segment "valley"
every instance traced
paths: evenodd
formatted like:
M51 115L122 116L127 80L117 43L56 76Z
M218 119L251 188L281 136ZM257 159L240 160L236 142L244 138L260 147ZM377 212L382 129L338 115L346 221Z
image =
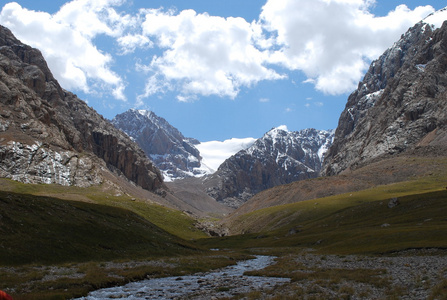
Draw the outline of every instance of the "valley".
M408 30L399 40L371 65L363 80L349 98L335 130L308 129L289 131L286 126L274 127L257 140L243 139L230 156L215 170L205 164L196 139L186 137L177 129L151 111L132 109L108 121L75 95L63 89L53 76L39 50L23 44L5 27L0 27L0 287L15 299L69 299L106 294L112 289L111 296L97 296L101 299L136 297L160 298L156 288L165 280L170 281L171 298L208 299L211 295L225 299L445 299L447 294L447 23L437 28L421 21ZM155 281L153 290L140 292ZM178 297L177 290L188 290Z

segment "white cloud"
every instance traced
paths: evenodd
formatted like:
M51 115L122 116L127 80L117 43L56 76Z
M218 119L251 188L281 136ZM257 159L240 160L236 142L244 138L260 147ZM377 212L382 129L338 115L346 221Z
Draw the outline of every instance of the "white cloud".
M272 63L280 64L291 70L302 70L309 79L304 82L314 83L317 89L329 94L337 94L352 91L365 72L370 60L378 57L410 27L435 10L430 6L418 7L414 10L410 10L407 6L401 5L384 17L376 17L368 11L375 1L371 0L268 0L262 10L260 22L266 30L275 33L277 44L283 46L280 50L275 52L270 58Z
M117 41L120 46L121 46L122 50L122 55L128 54L133 52L138 48L149 48L153 47L153 42L147 37L142 35L136 34L137 35L128 34L126 35L118 38Z
M121 76L112 70L114 62L112 53L105 52L95 45L96 37L103 35L113 38L119 47L118 55L128 55L139 49L148 50L145 66L141 60L135 68L146 76L146 84L137 98L137 105L143 105L144 99L153 95L174 92L179 101L187 102L196 100L200 96L215 95L234 99L243 87L251 87L263 80L277 80L287 78L277 70L301 70L308 77L303 83L310 83L323 93L336 94L352 91L365 72L370 60L376 58L412 25L435 10L430 6L421 6L411 11L406 5L401 5L384 17L376 17L369 11L375 0L267 0L258 21L250 23L241 18L226 18L197 13L193 10L176 11L159 9L143 9L133 15L119 13L116 8L127 2L133 4L131 0L74 0L67 3L55 14L27 10L14 2L5 5L0 14L0 23L11 29L16 36L24 42L41 50L55 76L64 88L99 94L108 93L117 99L126 100L125 91L127 85ZM269 99L259 99L263 102Z
M260 97L259 102L263 103L267 103L271 101L270 100L269 98L261 98Z
M159 84L172 87L184 97L191 95L200 95L204 96L215 95L233 98L237 96L241 87L249 87L262 80L274 80L284 78L284 76L265 66L270 53L255 46L254 37L259 37L260 27L255 23L250 24L241 18L225 18L199 14L192 10L184 10L177 14L172 11L164 11L157 9L145 10L145 20L142 26L144 35L154 40L158 47L164 50L162 56L155 56L147 67L156 75L147 82L151 86L155 79ZM145 93L146 97L151 94Z
M237 153L238 151L249 148L257 140L253 138L244 138L242 139L234 138L227 140L223 141L214 141L204 142L196 146L199 151L203 159L202 163L213 170L216 171L221 164L228 158Z
M105 34L113 36L118 36L129 21L125 16L121 19L111 7L122 2L117 0L102 0L98 1L74 0L61 7L60 11L52 15L42 12L30 11L13 2L5 5L0 14L0 23L7 27L23 42L41 50L53 74L63 87L70 90L81 90L87 93L109 91L117 99L126 100L124 93L125 84L119 75L112 71L110 66L113 60L111 55L103 52L96 47L92 40L97 34Z
M443 22L447 20L447 9L443 9L441 10L436 12L432 14L425 19L423 20L427 23L430 24L436 28L440 28L442 26Z

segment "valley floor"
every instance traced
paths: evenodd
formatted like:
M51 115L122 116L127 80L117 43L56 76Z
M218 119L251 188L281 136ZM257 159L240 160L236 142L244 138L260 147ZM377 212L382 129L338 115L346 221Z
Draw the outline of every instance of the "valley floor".
M278 254L277 262L262 270L246 272L245 275L291 278L289 283L254 287L248 292L240 287L244 281L242 276L226 276L226 272L220 272L224 277L216 277L211 280L206 280L206 273L196 273L197 288L192 295L176 296L172 299L204 299L209 296L218 299L447 299L447 251L434 249L418 250L410 250L384 256L344 255L317 254L313 249L251 249L250 252L258 254ZM0 275L3 279L18 276L34 276L19 286L10 287L6 291L15 295L15 299L65 299L63 298L45 298L43 290L64 290L67 296L87 283L98 288L106 286L121 285L131 278L125 278L133 274L133 280L138 279L135 275L140 272L140 281L149 277L182 276L195 270L188 268L198 263L200 257L184 258L159 259L150 261L76 264L60 266L23 267L17 268L12 267L0 268ZM205 257L206 261L219 261L215 266L224 265L235 259L240 260L248 256L217 252L214 256Z

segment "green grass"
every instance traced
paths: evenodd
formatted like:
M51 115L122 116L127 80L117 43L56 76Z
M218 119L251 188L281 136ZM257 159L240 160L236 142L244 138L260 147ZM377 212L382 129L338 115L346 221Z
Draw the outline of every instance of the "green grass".
M184 252L189 253L196 251L194 247L183 240L168 233L142 217L128 210L120 208L83 202L62 200L54 198L0 191L0 265L18 265L34 263L39 263L43 264L103 259L134 258L173 255Z
M129 195L124 194L120 195L115 195L111 192L105 192L101 186L94 186L87 188L73 187L69 187L57 185L33 184L25 184L6 179L0 179L0 190L14 192L20 194L37 195L35 196L48 195L54 198L59 198L94 203L102 205L125 209L135 213L164 230L183 239L189 240L207 237L205 233L199 230L194 226L195 220L191 217L178 210L170 209L144 199L137 199Z
M245 234L213 239L201 240L200 244L221 248L287 247L315 248L322 252L346 254L351 253L381 253L397 251L410 248L447 248L447 218L444 214L447 210L447 190L439 181L423 180L381 186L358 192L305 201L297 203L266 208L238 217L230 224L241 231L245 230ZM399 198L400 205L393 208L388 208L388 203L391 198Z

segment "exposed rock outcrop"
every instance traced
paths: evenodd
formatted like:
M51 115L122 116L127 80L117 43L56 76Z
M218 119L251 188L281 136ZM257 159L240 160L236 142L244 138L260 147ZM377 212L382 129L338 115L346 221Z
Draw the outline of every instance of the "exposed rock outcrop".
M75 95L61 88L51 73L40 51L23 44L6 28L0 25L0 176L30 183L55 183L65 185L87 186L103 182L102 172L111 172L123 175L136 184L150 191L161 191L164 187L161 174L143 152L131 139L116 128Z
M340 117L333 144L327 154L323 169L323 175L335 175L345 170L358 168L374 161L407 151L423 151L445 153L447 143L447 22L441 28L435 30L428 23L420 22L410 29L390 48L377 60L373 62L363 80L359 85L357 90L350 95L346 106Z

